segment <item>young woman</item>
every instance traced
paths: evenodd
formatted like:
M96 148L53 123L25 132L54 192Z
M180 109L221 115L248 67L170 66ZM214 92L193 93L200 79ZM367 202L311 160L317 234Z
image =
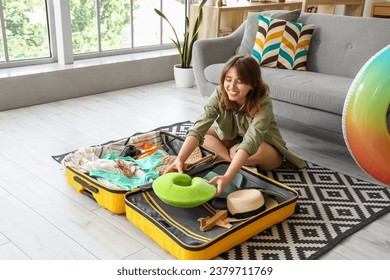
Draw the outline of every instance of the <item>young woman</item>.
M221 74L220 85L213 93L204 107L204 111L189 130L183 145L174 163L168 167L165 173L173 171L183 172L184 163L197 146L201 145L215 152L219 159L231 161L228 169L224 175L215 177L208 182L212 184L217 184L218 188L216 196L218 196L243 166L254 166L262 170L272 170L278 168L285 158L298 168L306 168L305 162L287 150L286 144L281 135L274 118L271 99L268 93L268 86L263 82L258 62L250 56L234 56L226 64Z

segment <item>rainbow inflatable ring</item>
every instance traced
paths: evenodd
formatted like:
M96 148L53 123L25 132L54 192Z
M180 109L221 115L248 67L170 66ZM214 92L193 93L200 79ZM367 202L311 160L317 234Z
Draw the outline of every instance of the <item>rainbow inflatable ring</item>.
M361 69L354 80L348 92L344 105L342 120L342 126L344 139L351 154L356 162L365 172L378 181L390 186L390 133L387 127L387 117L390 101L390 44L372 57Z

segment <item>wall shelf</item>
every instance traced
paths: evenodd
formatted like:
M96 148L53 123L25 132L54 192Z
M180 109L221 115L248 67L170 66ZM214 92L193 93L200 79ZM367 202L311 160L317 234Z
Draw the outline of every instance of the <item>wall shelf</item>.
M203 6L203 21L199 31L198 38L208 38L219 37L228 35L239 27L246 19L249 12L259 12L267 10L291 10L302 9L302 2L277 2L274 0L266 3L260 2L245 2L229 3L225 6L220 7L216 6ZM190 9L190 31L192 28L199 4L191 4Z
M390 2L378 2L372 4L371 15L372 17L389 18L390 18Z
M353 16L362 16L364 8L365 2L365 0L302 0L303 4L304 11L307 11L309 7L315 6L318 7L318 13L334 14L335 12L336 6L340 5L344 6L344 15Z

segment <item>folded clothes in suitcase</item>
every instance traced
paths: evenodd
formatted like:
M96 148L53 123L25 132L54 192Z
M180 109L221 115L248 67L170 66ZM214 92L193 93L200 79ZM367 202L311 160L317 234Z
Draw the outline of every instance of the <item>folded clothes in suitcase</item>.
M222 210L214 209L212 200L194 208L180 208L169 205L159 199L152 187L139 189L128 192L125 196L126 215L129 220L148 236L175 257L179 259L211 259L256 235L262 231L284 220L294 213L298 197L298 193L294 190L265 176L244 167L238 173L243 178L237 190L260 190L265 199L265 209L243 219L234 219L231 212L224 222L229 226L215 226L207 230L202 229L202 222L218 215ZM213 170L227 168L229 162L219 162L200 165L189 172L190 176L206 178Z
M108 144L79 149L79 150L66 156L62 162L65 167L66 178L69 184L77 191L93 199L101 206L116 214L125 214L125 205L124 198L126 193L132 189L144 186L150 186L152 181L161 173L164 166L159 165L158 160L166 159L177 155L184 141L184 139L171 133L163 131L155 131L147 133L134 135ZM132 161L133 166L137 171L127 169L120 164L129 166L129 162L120 160L122 158L117 156L126 152L130 153L134 147L139 147L143 154L137 153L137 157L150 154L150 159L154 158L157 160L152 162L146 157ZM192 167L203 162L212 161L216 158L214 153L200 146L195 157L189 159L188 167ZM127 179L126 184L121 187L101 178L102 174L118 180L118 182L122 182ZM122 174L117 173L115 169L119 172L126 174L125 171L132 172L141 173L141 176L128 179ZM108 164L114 172L109 172L100 170L104 164L106 168ZM145 145L154 149L141 150ZM131 186L128 187L127 181L131 181ZM83 158L86 154L87 159ZM154 153L156 149L158 152Z

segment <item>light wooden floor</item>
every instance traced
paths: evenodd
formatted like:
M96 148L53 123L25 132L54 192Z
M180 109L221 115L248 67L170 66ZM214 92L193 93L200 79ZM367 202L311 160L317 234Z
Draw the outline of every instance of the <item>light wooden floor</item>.
M75 149L129 136L135 132L144 131L176 122L195 119L201 111L206 99L198 94L196 88L178 90L172 81L161 83L20 109L0 112L0 259L174 259L131 224L124 215L115 215L100 207L90 199L78 193L67 184L61 165L54 161L50 156L64 153ZM286 120L279 120L279 124L290 149L308 160L363 179L372 180L359 169L349 155L341 136L306 128ZM390 259L390 216L389 213L345 240L320 259Z

